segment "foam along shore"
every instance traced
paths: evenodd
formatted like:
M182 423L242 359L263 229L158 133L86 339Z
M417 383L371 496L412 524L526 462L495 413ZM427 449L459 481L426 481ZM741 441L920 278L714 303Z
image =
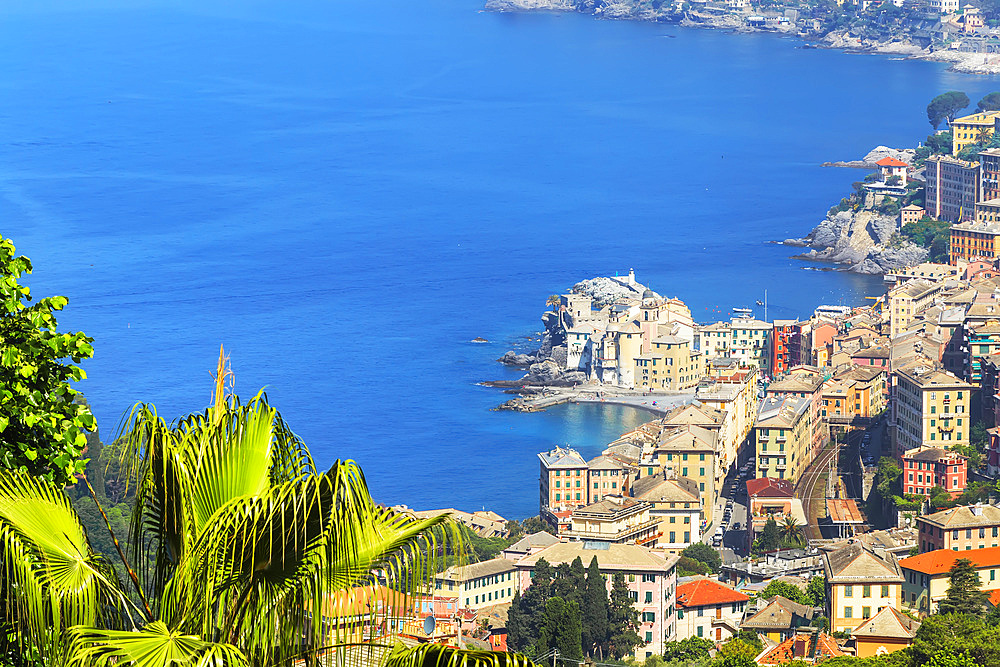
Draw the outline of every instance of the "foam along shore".
M572 388L548 387L542 392L516 397L498 406L495 410L508 410L524 412L534 412L558 405L569 403L596 403L618 405L643 409L655 414L665 414L674 407L687 402L694 398L694 392L646 392L615 387L593 385Z

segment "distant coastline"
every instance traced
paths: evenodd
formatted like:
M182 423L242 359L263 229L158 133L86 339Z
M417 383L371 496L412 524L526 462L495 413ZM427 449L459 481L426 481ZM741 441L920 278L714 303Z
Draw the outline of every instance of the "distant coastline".
M836 49L848 53L875 55L898 56L898 60L910 59L949 63L948 71L970 74L994 75L1000 73L1000 54L970 52L934 45L922 46L914 36L903 30L887 39L866 39L852 35L848 30L834 30L826 33L802 30L792 22L779 15L753 16L747 11L720 12L707 9L700 11L689 9L678 9L679 3L662 3L657 9L637 0L623 0L601 3L590 0L487 0L485 6L486 11L508 12L547 11L584 13L599 18L621 20L633 20L674 24L686 27L717 29L735 33L774 33L798 38L804 41L802 48ZM740 0L735 0L727 4L740 4ZM750 3L742 2L748 9Z

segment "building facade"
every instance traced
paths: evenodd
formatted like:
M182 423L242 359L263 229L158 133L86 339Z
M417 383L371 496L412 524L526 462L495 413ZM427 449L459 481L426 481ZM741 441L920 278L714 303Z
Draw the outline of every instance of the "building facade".
M920 553L944 549L955 551L967 551L1000 546L1000 508L987 504L978 504L947 509L932 514L917 517L918 539Z
M902 483L904 494L929 495L934 486L940 486L954 496L961 494L965 490L967 474L967 460L956 453L936 448L925 448L907 451L902 458Z
M956 222L973 219L975 214L975 205L978 200L979 170L979 162L970 162L947 156L934 155L927 159L925 165L925 177L926 185L925 210L935 219Z

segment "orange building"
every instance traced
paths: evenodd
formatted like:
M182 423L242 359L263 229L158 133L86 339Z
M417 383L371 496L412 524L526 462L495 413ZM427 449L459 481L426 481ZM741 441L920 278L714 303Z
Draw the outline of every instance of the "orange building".
M996 238L1000 235L1000 223L980 222L965 222L951 226L950 240L950 263L955 266L959 260L971 260L979 258L993 259L998 257L997 253L1000 248Z

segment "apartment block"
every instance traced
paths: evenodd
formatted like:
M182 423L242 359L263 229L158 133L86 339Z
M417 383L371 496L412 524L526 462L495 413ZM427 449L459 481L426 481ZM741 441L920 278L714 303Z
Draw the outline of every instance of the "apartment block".
M852 631L865 620L870 618L887 606L899 610L902 602L902 585L905 579L893 553L880 549L869 549L859 542L853 542L840 549L824 554L824 571L827 587L827 611L831 631Z
M941 549L923 553L900 560L899 564L905 579L903 587L903 599L905 607L922 615L937 613L940 601L946 597L950 583L949 572L959 558L965 558L971 561L979 577L981 590L989 592L1000 590L1000 547L988 547L969 552L961 551L957 553L949 549Z
M906 452L902 458L902 487L905 494L928 495L935 486L941 486L954 497L965 491L967 474L967 460L956 453L938 448L921 448Z
M797 481L801 473L812 460L813 425L810 415L810 398L781 398L768 396L761 402L755 427L756 439L756 462L758 477L772 477Z
M955 551L967 551L1000 546L1000 508L987 504L977 504L946 509L929 515L917 516L916 523L918 531L919 549L921 553L943 549Z
M979 201L979 163L966 161L951 157L934 155L928 158L925 164L925 208L929 214L936 219L957 222L974 219L976 202Z
M971 394L973 386L952 374L929 366L921 362L917 362L894 372L895 450L897 457L901 457L906 451L923 447L950 447L969 444Z

